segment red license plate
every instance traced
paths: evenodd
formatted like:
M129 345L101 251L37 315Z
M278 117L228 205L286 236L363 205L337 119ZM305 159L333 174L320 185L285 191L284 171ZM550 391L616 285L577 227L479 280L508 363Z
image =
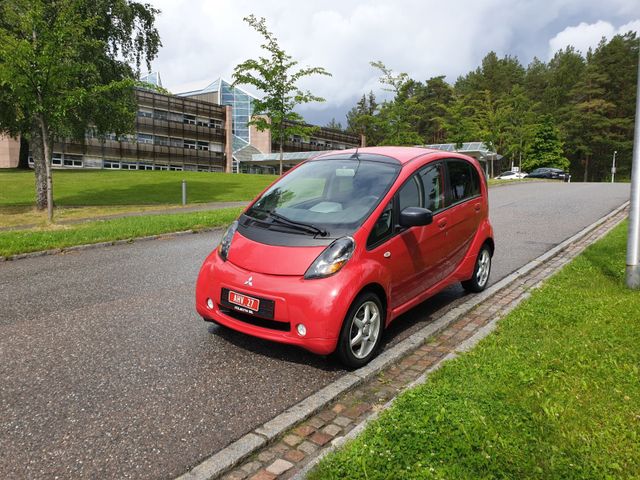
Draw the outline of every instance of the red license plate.
M241 294L231 291L229 291L228 298L229 302L234 304L240 306L247 308L253 311L258 311L260 303L259 299L258 299Z

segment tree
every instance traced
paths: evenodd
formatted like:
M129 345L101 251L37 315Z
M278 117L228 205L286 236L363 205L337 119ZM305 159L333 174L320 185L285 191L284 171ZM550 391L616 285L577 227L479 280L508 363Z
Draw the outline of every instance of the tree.
M534 133L532 141L527 153L527 157L522 165L523 169L529 171L543 167L548 167L559 168L565 170L569 168L569 160L564 156L563 149L563 143L560 138L560 134L554 123L553 119L550 115L546 115L536 129Z
M279 46L277 39L267 28L265 19L250 15L243 19L264 38L265 42L261 46L270 56L246 60L235 67L233 75L234 85L238 84L251 85L263 93L263 98L253 101L253 117L250 121L259 131L270 130L279 145L279 172L283 173L283 144L290 135L310 136L317 128L305 125L302 116L294 111L295 106L311 102L324 102L323 98L314 95L310 92L301 90L296 84L302 78L316 74L330 76L331 74L321 67L305 67L293 72L292 70L298 63Z
M340 122L336 121L335 117L333 117L332 120L325 125L325 128L333 129L342 131L343 129L342 125Z
M347 123L347 130L348 132L365 136L367 144L376 146L379 140L376 125L376 115L378 111L378 105L374 94L371 92L367 95L363 94L361 98L353 108L346 113Z
M160 42L154 23L157 11L147 5L126 0L0 0L0 132L14 135L20 133L28 139L33 153L36 179L36 207L42 209L47 208L49 221L53 221L53 189L51 171L51 158L54 142L64 138L83 139L89 126L100 135L112 132L118 134L133 130L136 106L133 91L135 74L131 62L138 68L144 59L148 66L157 53Z
M409 78L408 73L395 74L380 61L369 63L381 72L380 82L383 86L383 90L394 93L394 99L390 101L385 101L379 111L378 122L382 137L380 145L413 145L422 143L422 140L414 127L418 117L416 111L418 104L414 96L408 92L415 82Z

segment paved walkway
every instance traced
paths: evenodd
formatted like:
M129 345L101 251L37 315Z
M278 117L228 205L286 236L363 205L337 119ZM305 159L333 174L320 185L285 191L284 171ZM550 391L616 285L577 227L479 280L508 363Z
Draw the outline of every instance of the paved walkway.
M550 258L501 289L421 344L406 356L339 397L333 402L317 411L314 415L280 435L230 470L222 471L223 480L265 480L301 478L325 455L362 431L366 425L382 411L390 406L396 396L404 390L427 380L428 375L445 361L470 348L492 331L499 320L512 310L529 295L530 290L537 287L583 251L589 245L601 238L628 215L628 208L610 217L603 223ZM205 463L182 476L180 480L218 478L222 475Z
M184 207L178 206L171 207L167 206L159 206L159 208L141 211L134 211L115 214L96 216L91 217L56 221L57 224L66 225L84 223L91 221L116 219L118 218L168 214L186 213L215 210L224 208L243 207L250 203L247 201L238 201L236 202L215 202L189 205ZM0 231L5 231L27 229L33 228L39 226L36 224L24 224L8 227L0 227Z

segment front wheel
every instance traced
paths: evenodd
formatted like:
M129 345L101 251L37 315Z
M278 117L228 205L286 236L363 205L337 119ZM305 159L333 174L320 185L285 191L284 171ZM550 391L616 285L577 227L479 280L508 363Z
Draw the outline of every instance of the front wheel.
M487 245L483 245L480 250L477 257L473 275L469 280L461 282L464 289L470 292L478 293L484 290L487 286L491 268L491 251Z
M348 312L342 327L336 352L338 357L343 364L351 368L358 368L368 363L376 354L382 338L382 332L384 325L385 315L379 297L370 291L361 294L355 299Z

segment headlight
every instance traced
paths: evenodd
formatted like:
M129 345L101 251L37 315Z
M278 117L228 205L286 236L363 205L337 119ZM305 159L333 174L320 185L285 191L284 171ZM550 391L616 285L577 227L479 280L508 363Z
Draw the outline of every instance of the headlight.
M355 241L350 237L343 237L336 240L327 247L313 262L305 274L304 279L310 279L323 278L337 273L347 262L351 257L355 249Z
M218 252L223 261L226 261L233 237L237 229L238 225L238 221L234 221L228 228L223 236L221 241L218 247Z

